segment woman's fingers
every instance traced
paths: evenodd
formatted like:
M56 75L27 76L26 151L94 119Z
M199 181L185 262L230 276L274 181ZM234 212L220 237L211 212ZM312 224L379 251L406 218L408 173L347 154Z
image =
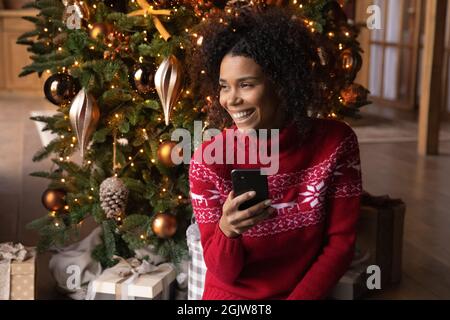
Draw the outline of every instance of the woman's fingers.
M255 196L257 192L253 191L249 191L233 198L232 197L231 205L231 209L235 211L238 211L239 206L243 203L249 200Z
M241 232L241 233L244 232L267 218L276 211L275 210L274 208L269 208L264 210L258 214L248 219L243 220L236 225L235 228Z
M259 214L271 204L271 200L264 200L245 210L239 211L236 213L236 217L235 218L237 222L243 221L247 219L249 219Z
M241 204L253 198L257 194L253 191L250 191L236 197L232 190L226 200L223 207L223 217L225 225L228 225L228 229L237 234L241 234L260 222L274 214L276 210L270 206L272 202L268 199L260 202L247 209L241 211L238 209Z

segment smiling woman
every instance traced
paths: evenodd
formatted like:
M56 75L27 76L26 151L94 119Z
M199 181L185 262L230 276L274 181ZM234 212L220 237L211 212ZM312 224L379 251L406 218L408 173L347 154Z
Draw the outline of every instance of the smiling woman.
M208 108L208 122L212 127L221 129L235 124L239 127L250 127L249 121L261 122L258 127L282 127L282 114L288 114L296 125L300 137L306 137L311 125L306 117L308 109L312 109L322 103L322 99L317 93L315 76L312 65L319 60L315 50L319 40L311 38L310 31L287 9L272 8L257 15L243 11L237 19L229 19L229 15L221 13L208 19L207 23L199 27L198 34L202 38L201 45L194 44L189 63L191 80L194 91L205 97L211 97L211 104ZM249 119L239 119L245 114L236 114L253 110L257 112ZM258 99L260 101L248 101L243 98ZM265 108L268 113L260 113L261 108ZM277 116L275 125L272 116Z
M233 49L232 51L223 58L220 69L220 104L225 108L236 124L239 129L244 129L281 128L283 124L284 113L279 106L279 102L275 90L269 80L262 71L261 67L250 58L233 54Z
M190 163L189 179L193 212L199 227L204 259L207 269L203 299L324 299L349 266L353 256L361 190L358 141L352 129L340 121L308 118L306 110L319 106L322 100L315 88L317 83L312 66L316 62L315 45L309 33L290 11L283 9L267 9L267 11L249 10L237 15L210 17L198 32L204 41L192 52L191 77L196 92L212 102L208 107L208 119L211 125L224 130L209 141L204 142L195 152ZM250 159L255 150L244 136L226 140L230 131L279 131L277 148L270 148L271 157L277 157L278 171L267 176L268 198L242 211L240 205L257 195L251 191L238 195L232 190L231 173L234 169L261 170L267 166L260 159L255 163L213 163L206 161L212 145L227 143L226 148L216 148L214 154L229 158L228 152L238 153L243 150ZM256 139L259 147L267 143L260 133ZM259 190L255 184L253 190Z

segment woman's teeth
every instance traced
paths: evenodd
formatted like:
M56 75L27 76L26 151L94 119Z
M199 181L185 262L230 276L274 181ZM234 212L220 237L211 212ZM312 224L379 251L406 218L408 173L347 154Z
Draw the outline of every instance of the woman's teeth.
M254 110L247 110L249 111L237 112L239 113L235 113L231 116L236 120L242 120L246 118L253 113Z

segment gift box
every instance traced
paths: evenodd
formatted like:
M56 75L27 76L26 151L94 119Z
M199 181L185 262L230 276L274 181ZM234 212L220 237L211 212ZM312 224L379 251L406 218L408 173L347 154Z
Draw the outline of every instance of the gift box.
M366 272L367 267L365 264L361 264L349 269L339 281L330 294L329 298L333 300L353 300L357 299L361 297L368 291L366 283L368 276Z
M392 199L387 196L379 196L375 197L365 193L361 200L361 214L358 226L358 231L356 245L360 250L368 252L369 256L367 263L369 265L376 265L380 267L381 275L381 285L382 289L392 284L401 282L402 264L403 230L406 207L404 202L399 199Z
M35 300L35 278L36 250L32 247L25 247L20 244L4 243L0 245L0 300Z
M201 300L203 294L207 269L204 261L203 254L203 250L200 239L200 233L198 225L199 224L193 223L188 228L186 232L187 239L187 243L189 250L189 255L190 257L188 271L188 300Z
M153 266L143 261L141 265L136 267L122 258L119 263L111 268L104 270L100 276L89 284L88 292L86 300L109 300L113 299L120 300L140 300L144 299L159 300L168 300L173 298L175 287L176 272L174 266L168 263L164 263L157 266Z
M340 280L330 294L329 298L339 300L354 300L360 298L369 291L366 282L369 275L366 268L371 265L376 265L380 268L381 276L381 289L401 281L403 232L404 218L406 208L404 202L398 199L392 199L387 196L373 196L365 192L361 199L361 210L357 228L356 251L352 265Z

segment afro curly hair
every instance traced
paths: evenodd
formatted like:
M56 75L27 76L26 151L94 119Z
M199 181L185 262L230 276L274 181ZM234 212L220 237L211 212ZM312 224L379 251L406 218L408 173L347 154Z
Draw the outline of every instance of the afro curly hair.
M188 58L190 80L193 91L204 98L208 97L207 120L209 126L222 129L233 125L233 120L219 102L219 94L220 90L219 81L220 65L224 55L243 56L253 59L260 67L273 86L280 101L280 107L286 114L285 118L293 121L296 125L301 138L306 136L311 126L311 120L306 116L309 109L319 105L322 101L317 89L317 76L314 72L314 66L318 61L317 50L318 44L309 31L290 9L284 8L271 7L262 11L255 9L242 12L238 15L228 15L222 12L211 16L207 21L200 24L197 29L198 37L192 44Z

